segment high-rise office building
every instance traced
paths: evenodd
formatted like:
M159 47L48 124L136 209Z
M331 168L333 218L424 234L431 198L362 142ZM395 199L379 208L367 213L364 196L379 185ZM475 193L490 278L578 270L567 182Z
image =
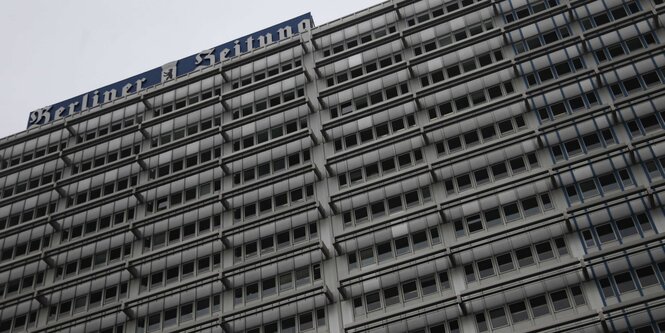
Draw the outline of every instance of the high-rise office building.
M665 332L665 209L665 57L662 0L508 0L409 0L385 2L316 28L308 14L31 113L27 130L0 140L0 332L7 332L369 332Z

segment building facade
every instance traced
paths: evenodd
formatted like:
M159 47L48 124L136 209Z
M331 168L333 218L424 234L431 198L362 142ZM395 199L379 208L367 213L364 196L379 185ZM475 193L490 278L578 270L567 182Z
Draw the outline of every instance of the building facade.
M32 113L28 130L0 140L0 332L386 332L665 332L665 210L665 53L662 0L510 0L406 0L385 2L318 27L308 22L249 40L226 59L234 47L202 51L183 75L181 62L161 67L159 83L139 78L121 89L97 91L57 108L46 108Z

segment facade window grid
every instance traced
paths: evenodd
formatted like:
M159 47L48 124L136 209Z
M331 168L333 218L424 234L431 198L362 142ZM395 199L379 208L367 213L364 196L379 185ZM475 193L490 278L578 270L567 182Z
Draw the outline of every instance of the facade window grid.
M624 125L631 138L633 138L646 135L657 130L659 130L665 126L665 111L657 112L638 117L632 120L625 121Z
M538 195L507 203L498 207L483 210L477 214L470 215L462 219L456 220L453 223L455 230L455 234L457 238L464 237L480 231L488 230L496 226L507 224L521 219L525 219L531 216L544 213L555 208L549 193L542 193Z
M535 152L511 158L508 160L482 168L477 169L471 172L459 175L455 175L454 177L443 181L446 192L449 195L466 191L488 183L492 183L502 179L509 178L528 171L538 168L539 164Z
M0 230L7 229L18 225L23 224L36 219L55 213L57 210L57 202L53 201L46 204L40 205L33 209L21 209L22 213L16 213L14 214L10 213L8 217L4 217L0 218Z
M90 270L98 270L110 264L121 260L131 255L132 249L132 243L125 243L124 245L105 250L99 251L94 254L76 259L57 266L55 275L53 281L63 280Z
M15 260L34 252L49 248L50 244L51 236L47 235L40 238L34 239L29 241L16 244L9 248L2 249L2 252L0 252L0 262L11 260Z
M622 333L629 333L633 332L638 333L646 333L659 332L655 330L658 328L660 332L665 332L665 321L658 322L654 321L651 324L647 325L642 325L630 330L620 331ZM655 0L656 3L659 0Z
M530 87L536 86L545 82L558 79L564 75L574 73L585 68L582 57L574 57L562 62L557 63L537 70L529 74L526 74L525 77L527 84ZM531 60L531 65L535 67L532 62Z
M196 221L185 223L181 226L175 227L163 232L153 234L148 236L144 236L143 241L143 251L149 251L154 250L183 241L198 235L203 235L219 228L221 222L219 214L212 217L200 219ZM211 228L211 221L213 222Z
M45 172L18 183L10 185L6 185L2 187L1 198L8 198L14 195L22 193L32 189L59 181L62 177L63 169L55 170L56 171Z
M124 326L123 324L120 324L113 326L101 329L102 330L95 330L89 332L91 333L124 333Z
M583 203L598 196L602 197L613 191L622 190L627 187L635 184L628 170L624 168L587 178L582 180L578 180L574 183L565 187L564 192L570 205L578 203Z
M653 265L646 265L620 272L614 272L605 277L598 279L596 285L605 303L608 299L616 297L620 300L622 296L626 296L632 292L637 292L640 296L644 296L644 289L654 286L658 286L663 290L662 282L665 278L665 262L660 262ZM655 266L659 269L654 269ZM656 273L657 271L660 276Z
M135 145L128 147L101 154L97 154L92 158L78 162L74 162L71 167L71 174L74 175L105 165L130 156L139 154L141 150L141 144L135 144Z
M395 305L404 306L406 303L427 297L436 293L441 293L450 288L450 283L448 279L448 273L445 271L402 282L394 285L381 287L379 290L366 293L352 299L355 318L361 317L372 312L388 308Z
M304 86L298 86L298 87L283 91L277 94L272 95L266 98L246 104L231 110L233 120L244 118L256 113L262 112L271 108L277 107L280 105L304 96Z
M317 309L305 312L301 312L297 315L292 317L284 318L274 322L264 324L261 326L249 329L243 331L243 333L291 333L309 331L315 332L321 330L321 332L327 332L326 327L327 325L325 308L317 308Z
M656 158L649 160L645 161L641 163L644 169L645 173L649 178L650 181L654 179L661 178L665 178L665 157L661 158Z
M304 129L308 128L308 117L302 117L283 124L278 125L241 138L232 142L233 151L235 152L270 141L285 135Z
M158 117L186 107L186 106L198 103L199 101L203 101L212 98L221 94L221 88L213 88L203 91L197 92L190 95L169 103L164 103L159 107L152 109L152 118L156 118Z
M274 158L270 161L258 165L233 174L233 186L244 184L270 176L274 175L283 170L287 170L310 161L311 159L311 149L307 148L308 149L303 149L299 152L280 157Z
M233 79L231 82L231 89L234 90L243 87L247 86L253 83L259 82L267 78L275 76L281 73L286 72L294 68L298 68L302 66L302 61L298 55L298 58L284 61L282 63L265 69L253 71L252 74L245 75L237 79Z
M594 51L594 55L596 59L597 63L613 60L632 53L633 52L638 50L647 48L651 45L660 43L656 39L653 32L647 32L635 37L628 38L616 43L608 45Z
M428 112L430 120L460 112L466 109L488 103L493 100L496 100L513 93L514 89L513 85L510 80L505 82L495 85L474 91L465 95L455 97L450 101L439 104L434 108L430 108Z
M358 35L348 38L343 41L322 49L322 54L324 58L341 52L347 50L352 49L360 45L368 43L372 41L397 32L397 26L393 23L389 23L384 26L376 28L369 32Z
M519 268L527 267L536 264L541 264L552 259L560 258L569 254L564 237L559 237L543 242L536 243L531 246L524 247L496 255L491 257L478 260L464 266L464 271L466 283L469 284L493 277L500 276L506 273L515 271ZM555 253L554 249L558 250Z
M663 75L660 70L649 71L649 72L628 78L623 79L613 84L609 85L608 89L614 100L628 96L635 92L650 89L652 85L661 85L662 83L661 78Z
M632 236L644 237L646 233L653 230L647 213L640 213L632 216L618 219L596 225L592 227L581 230L580 232L585 248L590 249L602 249L606 244L610 244L616 241L623 243Z
M258 240L247 242L242 245L234 247L234 264L249 260L277 252L285 248L293 246L299 243L318 239L318 227L316 222L301 226L293 227L292 229L284 230L272 235L262 237Z
M517 116L500 121L490 125L485 126L445 140L434 144L438 155L447 155L469 149L472 147L491 141L497 138L504 137L527 128L526 123L522 115Z
M128 128L136 124L142 123L143 119L143 114L135 114L137 115L125 116L121 119L85 132L77 135L76 138L76 144L90 141L96 138L103 137L121 130L124 128Z
M501 49L497 49L477 56L472 57L449 66L447 66L443 69L433 71L428 69L429 73L420 76L419 80L423 88L428 86L431 84L435 84L460 75L464 73L471 72L477 69L488 66L504 59Z
M47 143L49 144L48 148L39 149L33 154L31 149L31 153L25 154L26 160L23 162L26 162L33 159L33 156L40 157L45 155L45 153L52 153L58 151L58 145L60 145L59 150L64 150L67 146L69 139L68 131L62 130L58 133L51 134L54 138L60 138L56 140L63 142L57 144ZM144 116L140 115L121 115L122 120L114 121L111 125L110 131L113 132L117 131L123 128L123 124L126 129L133 124L142 122ZM140 107L140 102L126 107L123 109L112 110L113 112L134 113L136 109ZM108 124L101 125L95 136L99 137L108 134L105 129ZM205 92L198 92L195 94L203 94L205 98L213 97ZM77 138L77 143L87 141L84 137L80 139ZM219 94L219 89L212 90L210 91ZM81 134L81 136L92 136L92 134ZM20 156L18 161L13 159L15 163L20 163ZM202 81L200 81L194 84L200 85ZM7 166L12 160L3 165ZM0 169L5 168L0 165ZM159 98L164 97L161 94ZM82 132L88 132L87 130ZM3 162L6 160L0 160Z
M578 15L578 18L581 26L584 31L592 29L609 23L639 12L642 10L636 1L631 1L612 7L608 8L604 0L602 2L605 8L603 11L591 14L591 9L588 5L584 5L582 11L586 11L586 16L580 19Z
M554 145L550 146L550 152L553 158L553 162L568 160L579 155L588 154L593 151L608 147L618 143L611 129L606 129L594 132Z
M193 320L208 317L212 314L220 311L220 295L210 295L210 296L199 298L194 301L179 305L179 306L162 310L158 312L152 312L145 316L139 317L136 321L136 333L152 332L165 330L180 323L184 323Z
M254 302L273 296L281 296L286 293L304 286L311 285L322 279L321 265L318 263L310 265L276 275L263 278L259 281L253 283L249 283L234 289L234 307L243 307Z
M547 1L539 1L516 8L513 8L512 3L513 2L509 2L511 8L506 11L502 11L505 23L509 23L514 21L523 19L537 13L544 11L549 8L555 7L559 5L559 2L556 0L549 0Z
M33 160L34 159L61 151L67 148L67 139L61 139L59 143L52 143L48 145L48 147L32 149L26 149L30 152L18 154L20 156L14 156L13 157L11 153L3 155L7 155L10 157L4 157L0 159L0 169L5 169L19 165ZM13 148L16 150L21 151L16 147Z
M402 83L400 84L383 88L377 91L367 93L362 96L355 96L350 100L338 104L329 108L330 118L333 119L343 116L352 112L356 112L371 106L385 101L390 100L409 93L409 88L407 83Z
M66 203L67 208L73 206L82 204L86 202L98 199L104 196L109 196L115 192L119 192L129 188L132 188L138 185L138 175L134 175L127 177L115 180L108 180L104 182L104 185L97 186L68 196Z
M112 213L114 214L106 215L96 219L89 220L83 224L79 224L68 227L64 227L61 229L60 240L60 244L66 243L75 239L101 231L109 228L113 225L121 224L133 220L135 216L136 207L130 207L123 211Z
M154 122L149 116L157 109L165 108L167 112L159 111L159 115L163 115L172 112L175 108L179 109L191 104L207 100L218 100L212 96L219 96L221 92L221 85L225 82L221 76L213 76L209 75L203 75L195 80L190 80L182 86L175 86L159 90L155 95L152 95L148 101L152 107L142 108L143 104L139 101L139 109L145 110L144 119ZM174 106L177 102L178 106Z
M234 223L239 223L258 216L268 214L281 209L281 208L291 206L299 202L302 202L314 196L312 183L304 186L291 189L283 192L277 193L269 197L233 209L233 213Z
M508 326L514 325L522 321L533 320L541 316L552 315L557 312L573 309L586 306L586 302L583 294L579 286L572 286L560 290L546 293L496 308L475 314L476 325L479 332L485 332L490 330L490 323L492 329L497 329Z
M205 182L204 183L202 178L198 183L199 185L192 186L185 189L152 199L145 202L145 212L146 216L184 204L188 202L196 200L198 198L204 197L220 189L221 190L220 179L213 180Z
M389 215L400 213L414 205L423 205L431 200L431 190L429 186L424 187L400 194L359 207L354 208L350 210L342 212L342 219L345 227L349 227L360 224Z
M539 48L556 42L563 39L571 36L570 29L567 24L563 24L565 25L560 26L546 32L542 32L539 31L537 35L526 38L513 43L513 48L516 54L524 53L528 51L532 51ZM520 35L522 32L520 30Z
M0 332L2 333L17 332L27 330L32 327L36 326L38 320L39 310L33 310L26 314L19 315L12 318L7 319L0 322Z
M247 61L230 60L231 69L226 74L234 79L220 82L222 78L207 78L152 98L151 102L172 100L164 103L155 103L159 107L147 109L139 102L122 109L109 108L99 120L88 117L73 122L73 130L46 126L43 133L46 133L37 139L32 140L41 129L30 131L27 141L20 136L5 141L3 153L10 157L1 160L1 169L10 167L3 181L7 186L2 189L2 197L6 199L5 213L2 214L7 216L0 218L0 229L12 228L8 232L9 236L17 234L19 229L29 229L32 225L14 227L28 221L47 223L44 217L55 211L57 207L69 207L79 205L69 213L70 209L65 212L64 221L49 221L55 230L51 235L49 229L42 232L35 223L35 230L25 230L31 233L26 243L25 235L21 234L22 239L11 248L8 247L0 252L0 261L16 260L10 265L22 265L26 255L48 248L51 241L62 244L91 241L96 244L106 236L97 235L98 231L109 230L112 224L124 223L133 219L138 212L137 218L143 219L145 216L141 208L137 212L136 207L122 208L121 212L114 211L131 204L133 198L124 198L130 201L119 203L119 206L112 209L113 213L109 215L111 207L97 207L97 202L90 202L105 195L122 194L117 192L139 184L137 175L124 174L101 188L96 186L84 191L86 178L115 166L109 164L123 159L129 162L129 158L139 154L141 146L145 143L156 149L154 152L148 151L146 157L140 156L146 163L149 158L153 166L144 172L152 179L164 177L154 184L146 184L143 188L162 186L159 195L165 194L171 191L167 196L166 207L180 205L184 200L198 200L199 195L221 191L223 178L211 179L214 176L208 173L196 177L202 177L200 183L210 180L212 182L204 184L205 190L195 189L194 196L188 199L177 198L192 188L183 189L183 193L167 186L157 185L164 182L164 178L173 176L173 172L186 171L194 171L195 165L199 165L199 153L196 156L196 161L190 164L189 156L177 161L177 159L166 161L163 156L155 156L158 151L167 151L172 141L183 139L204 130L213 129L212 126L221 126L222 117L238 119L254 113L255 102L264 109L284 104L285 99L284 94L289 92L288 88L296 86L294 91L299 97L315 98L305 94L305 87L311 92L312 85L319 87L324 80L328 91L319 101L325 107L326 104L336 105L339 113L334 116L331 108L330 119L353 110L367 111L368 106L383 102L388 98L385 89L378 92L383 95L378 99L372 100L373 93L359 93L370 88L370 84L365 85L348 82L350 79L358 79L358 81L369 81L371 76L377 80L370 83L385 84L397 92L402 86L406 88L403 98L410 96L408 84L417 84L420 81L423 88L438 82L443 82L446 78L457 78L461 86L469 83L470 80L457 76L484 66L480 58L484 56L503 58L503 54L496 56L492 52L501 50L495 48L501 44L500 40L487 40L482 32L492 29L488 36L495 36L495 29L491 18L477 24L467 24L464 30L457 30L445 35L446 32L441 30L448 23L442 21L446 12L460 10L460 3L456 1L445 3L443 1L431 1L431 4L421 3L416 5L405 5L418 8L418 13L413 13L416 10L406 7L406 9L396 7L394 11L381 9L381 14L371 12L377 8L357 14L351 21L352 23L340 22L343 29L333 25L332 30L337 29L337 33L326 35L318 40L323 46L314 47L318 49L314 55L314 61L329 70L322 75L317 71L318 82L305 82L300 71L293 70L303 65L304 53L311 51L302 47L288 49L284 52L274 52L269 55L272 58L262 57L261 52L257 52L257 55L248 55ZM654 53L659 47L650 50L650 45L656 44L661 30L655 28L645 33L643 27L650 29L652 24L648 18L623 27L624 35L633 35L622 39L621 33L617 32L615 37L612 25L618 18L627 23L628 15L643 17L642 9L652 10L652 4L633 1L609 8L604 1L585 4L579 9L574 9L576 18L583 31L598 31L592 44L599 45L588 51L587 49L583 51L577 46L567 46L577 48L577 51L585 53L572 57L563 49L564 57L569 60L561 62L559 57L556 64L547 55L549 62L541 62L546 68L541 68L521 76L530 87L559 78L561 75L568 75L571 72L587 68L588 64L590 72L596 64L584 62L582 56L594 56L598 64L638 51L641 58ZM553 167L556 167L559 162L594 151L600 150L616 143L623 134L623 126L628 131L629 140L644 135L658 134L663 129L665 111L662 112L653 106L658 102L651 102L655 112L645 114L644 105L637 105L638 102L632 102L637 95L645 95L642 90L660 92L651 86L663 84L665 72L656 65L659 58L653 58L654 69L643 74L626 78L612 84L604 84L613 99L629 95L629 99L621 98L621 104L628 104L614 116L620 115L624 124L619 125L618 132L613 132L614 128L600 129L608 125L601 125L610 119L607 113L595 114L605 109L592 110L592 113L584 113L592 118L578 123L576 119L569 119L574 128L567 129L576 132L577 136L567 136L546 148L553 157ZM14 278L0 285L0 291L7 294L7 300L13 302L17 295L20 302L32 295L35 286L43 285L45 279L51 280L51 276L55 272L55 280L61 279L66 275L67 281L55 284L69 284L69 278L80 272L86 273L82 277L92 276L94 264L101 268L93 273L103 273L110 268L101 269L109 260L119 263L128 260L130 256L134 259L142 259L141 256L168 244L170 250L178 251L186 239L193 239L200 235L208 237L210 231L221 227L221 215L217 215L217 221L206 219L202 228L199 220L192 222L191 219L168 221L170 229L142 237L140 241L145 251L136 251L131 255L131 246L116 247L77 259L77 255L67 254L69 262L52 267L46 279L47 271L32 273L17 279L14 273ZM573 178L573 180L577 183L562 187L563 196L550 197L549 192L508 203L495 208L500 220L496 225L512 223L512 221L525 220L516 223L529 223L529 217L547 213L548 210L554 209L554 200L561 209L566 209L562 205L565 198L570 207L571 187L575 193L578 201L584 202L585 199L603 197L606 192L614 192L640 182L641 178L632 178L631 164L637 164L634 160L622 161L630 165L612 172L595 175L594 164L589 166L593 175L579 181L574 180L575 172L568 170ZM577 285L518 302L504 305L502 308L488 308L475 313L472 312L470 319L476 318L480 329L481 322L487 330L505 328L519 321L533 320L536 317L558 311L576 308L572 303L581 297L581 302L576 303L585 305L582 291ZM625 238L637 240L637 235L653 234L662 214L652 216L648 213L633 214L630 218L604 219L600 224L597 223L576 232L584 248L585 253L602 250L602 246L621 247ZM467 265L472 267L468 271L473 271L475 281L503 273L502 269L516 273L515 267L535 265L538 262L567 255L569 251L565 239L573 240L573 237L551 239L546 243L530 244L529 253L523 247L509 252L495 254L488 258L484 258ZM437 227L407 234L406 236L398 238L401 243L397 244L397 238L367 248L368 244L360 242L355 245L358 249L353 251L357 268L351 268L351 254L347 253L350 270L358 276L362 276L362 265L381 264L383 260L394 259L401 254L411 253L441 243L441 230ZM552 101L546 101L544 92L541 96L532 97L533 110L542 122L551 121L562 115L589 108L600 103L599 98L606 93L603 91L598 94L593 89L597 88L592 78L576 84L579 91L570 93L574 86L560 87L560 95L564 100L558 100L557 91L547 91L548 98ZM341 190L384 175L384 160L387 173L397 169L405 170L406 168L424 161L423 154L425 151L419 148L409 153L400 153L390 158L392 169L383 150L379 155L385 159L375 163L363 163L364 161L353 161L354 162L341 160L346 157L346 152L336 156L336 163L345 163L347 171L334 174ZM332 223L339 220L340 215L344 223L343 228L347 229L368 220L408 210L408 206L422 205L431 200L430 185L387 198L381 202L381 205L373 205L378 202L371 202L365 206L337 212L335 209L332 218ZM211 254L204 258L197 258L196 260L185 264L195 267L199 265L201 272L213 274L214 268L222 269L222 255L228 254L228 258L234 257L234 264L248 260L260 259L261 253L272 253L272 249L278 249L280 239L285 240L282 232L269 236L265 233L254 242L247 242L256 236L243 235L242 239L245 242L235 247ZM652 266L638 267L627 272L611 273L605 280L599 279L600 296L605 296L604 293L611 289L612 295L620 301L622 294L641 292L641 286L652 287L665 280L665 263L654 264ZM186 322L191 319L198 300L186 304L181 316L181 307L164 309L158 303L136 321L129 319L127 323L105 328L104 333L131 330L136 323L140 332L171 329L181 321L191 325L193 321ZM526 124L527 119L522 115L503 120L492 125L494 132L492 133L487 126L485 133L482 130L469 131L471 128L465 127L461 135L426 144L434 144L439 154L455 153L487 141L483 135L488 134L490 140L496 137L505 128L505 134L518 132L522 128L531 128L533 124ZM26 313L26 311L9 320L0 322L0 332L27 329L30 324L36 324L38 315L46 322L60 321L70 323L72 311L77 313L87 308L88 297L93 294L80 295L80 297L59 301L55 304L48 305L55 308L54 312L48 306L33 312ZM470 57L465 55L466 60L443 69L432 70L426 76L424 72L416 74L416 77L402 78L404 73L401 69L408 58L417 63L410 62L407 66L418 71L425 69L425 61L432 56L423 53L436 52L437 47L451 44L453 41L465 41L452 46L469 46L470 42L483 40L490 48L484 48L482 52L490 52L490 53ZM241 185L268 177L274 167L273 173L285 169L287 164L293 166L312 160L313 166L323 163L315 158L320 151L315 147L249 168L251 161L242 161L244 167L229 175L226 168L223 177L234 177L224 184ZM540 22L531 27L517 27L523 24L518 21L508 25L515 28L510 29L521 29L510 33L513 37L528 31L538 34L520 41L524 52L536 48L543 51L543 44L563 45L555 42L568 37L574 31L576 34L580 29L568 22L570 18L557 13L556 22L564 22L565 24L555 25L555 29L542 33L540 31ZM206 119L204 122L211 122L210 125L201 125L199 122L185 127L174 128L174 131L168 121L173 120L173 124L187 123L187 116L173 120L177 114L165 114L178 110L193 109L190 106L208 100L210 103L222 94L222 86L232 88L228 95L232 106L249 103L254 98L250 107L253 109L245 115L243 107L229 107L229 102L223 103L224 111L232 111L232 114L227 117L220 114L217 106L195 111L191 119L204 118L216 115L215 118ZM299 329L300 331L318 328L315 323L319 310L322 311L323 322L320 326L325 326L325 309L317 309L288 318L280 318L280 321L268 324L261 323L262 326L246 332L290 332ZM160 280L162 284L169 284L182 278L180 275L175 276L174 267L166 267L159 272L153 271L154 266L148 260L143 260L140 267L141 273L148 280L145 286L141 280L141 288L129 291L125 282L125 297L139 298L152 286L153 277L161 274L161 278L154 277L155 285L158 289ZM143 137L140 142L132 142L133 147L128 146L107 154L105 151L106 138L122 134L141 135L132 131L147 116L151 134L155 134L153 140L145 140ZM483 183L483 173L476 164L474 167L476 169L467 174L456 174L455 177L441 181L444 189L450 191L448 194L456 194ZM485 90L480 93L452 99L443 111L437 110L437 106L429 110L431 120L477 104L480 105L488 101L486 97L489 92ZM503 18L507 22L524 19L537 13L540 15L549 14L542 11L547 11L554 6L560 6L556 0L546 0L501 13L496 19ZM291 221L298 226L286 231L289 235L288 244L317 239L323 229L321 236L326 239L331 230L322 225L320 230L318 222L308 222L304 225ZM473 233L490 228L495 220L486 221L483 213L487 210L455 222L456 238L472 236ZM271 212L277 204L275 194L267 200L270 200L270 205L264 200L246 204L242 197L233 199L234 213L227 212L229 218L233 213L234 217L239 209L241 216L254 216L269 207ZM372 131L372 138L363 143L379 138L378 127L388 123L381 123L368 129L365 122L365 130L351 134L344 129L348 133L332 142L335 152L357 146L367 135L363 137L363 131ZM318 184L311 184L279 193L279 202L289 204L294 202L311 201L306 199L313 196L314 190ZM638 158L641 167L650 182L652 178L663 178L665 168L659 156L654 152L648 159ZM259 101L260 98L264 98L269 90L261 82L274 81L275 78L268 79L286 71L293 71L294 77L282 80L281 89L285 92L280 93L279 102L270 98ZM47 187L59 181L61 186L63 182L68 195L44 204L43 193L32 193L38 187ZM517 161L517 158L502 162L507 175L531 169L531 162L527 154L518 157L521 162L515 162L514 165L510 162ZM424 290L432 284L419 285L414 281L399 281L400 284L394 286L398 295L404 294L403 299L410 300L413 294L413 285L417 293L419 289ZM222 156L222 152L234 149L232 141L226 146L216 145L217 147L204 151L201 160L212 162ZM416 45L408 46L408 41L417 39L419 36L414 35L431 27L437 37L423 43L414 43ZM350 54L362 54L362 56L374 57L372 62L363 62L363 67L348 66ZM243 281L246 284L239 288L242 291L243 303L255 301L255 287ZM372 27L382 26L380 29L387 29L368 38L366 34L358 34L356 37L351 37L356 31ZM205 317L211 313L207 310L210 307L211 297L216 297L214 301L219 312L223 298L221 294L204 298L209 306L203 306L201 309L206 312ZM67 170L56 167L64 161L69 164L69 158L74 160L70 173L79 177L72 177L62 182L63 175L67 175ZM376 107L378 114L373 118L382 120L396 116L395 110L383 110ZM524 90L523 86L513 87L512 81L505 81L508 86L499 86L503 98L504 90L511 95L514 90ZM43 176L25 178L27 175L34 176L35 170L42 170L35 164L44 160L46 167L44 169L51 170ZM413 332L440 332L441 330L452 330L454 327L430 326ZM146 207L162 207L164 205L163 196L144 203ZM427 91L436 90L438 87L431 87L420 91L428 96L423 96L429 105L437 97ZM373 293L372 291L360 296L365 311L365 305L376 305L376 297L370 297L371 302L365 297ZM407 29L407 40L398 40L398 25L412 28ZM415 115L403 116L398 119L408 124L407 127L415 126ZM617 77L620 72L630 72L629 66L608 73L602 77ZM329 64L339 59L342 68L346 64L348 69L335 73L336 67ZM74 144L66 153L62 161L55 156L70 144ZM92 324L92 319L84 323L86 329L100 329L103 326ZM394 69L379 79L379 73L374 72L392 66ZM334 327L351 330L358 328L355 324L342 324ZM348 311L341 313L335 322L346 323ZM483 5L472 0L462 0L461 6ZM496 171L492 168L494 165L485 168L484 171L490 179ZM343 44L330 44L328 40L343 36ZM247 148L258 142L263 133L254 134L252 143ZM306 115L307 126L318 128L317 124L309 123L310 119L320 120ZM480 8L483 17L494 15L484 7ZM372 323L370 326L389 328L392 324ZM536 109L534 100L542 97L544 103ZM414 49L415 57L400 48L409 47ZM517 310L515 314L525 316L526 319L518 320L513 317L513 309ZM397 129L388 127L388 136L401 129L397 123ZM533 64L546 59L526 59L531 62L531 68L537 67ZM534 168L540 166L535 154L528 154L533 156ZM214 144L211 140L197 143L201 146ZM41 202L35 204L32 198L39 194ZM410 13L399 18L396 10ZM346 100L348 96L354 96L347 102L337 103L337 99ZM96 220L93 216L103 211L104 216ZM184 270L179 263L176 267L178 275ZM634 59L627 58L618 62L627 64ZM249 96L235 99L239 95L247 91ZM233 296L233 291L224 292L224 297ZM240 145L244 145L245 136L237 140ZM162 174L162 167L158 162L168 163ZM467 268L453 272L453 275L458 273L464 274ZM57 253L74 243L60 248L54 248ZM632 327L642 328L644 322L637 323ZM499 124L508 120L511 128ZM25 163L25 170L13 170ZM275 289L280 283L279 277L275 277ZM644 138L635 141L641 148ZM262 63L266 60L265 63L277 64L269 68ZM503 175L502 168L497 166L498 175ZM361 22L365 15L373 20ZM343 208L350 208L358 204L351 200L351 205ZM31 192L14 198L11 196L31 191ZM26 196L26 205L18 202ZM321 58L322 53L328 52L328 58ZM252 87L256 83L261 86L254 91ZM240 250L241 255L236 259L236 249ZM528 58L528 54L520 54L522 59ZM397 80L402 86L392 86ZM311 34L302 35L306 41ZM383 294L378 294L378 300L381 302ZM56 229L53 223L64 226ZM109 294L117 298L119 292ZM552 133L554 136L565 135L562 133ZM291 284L298 278L290 277ZM588 14L592 8L596 11L594 14ZM587 12L586 18L580 15L582 12ZM388 147L404 152L402 148ZM398 191L384 189L392 194ZM198 127L189 132L191 125ZM403 62L400 66L393 66L397 62ZM352 116L353 120L364 115ZM242 131L237 130L233 132L241 135ZM440 52L448 52L449 46ZM82 209L90 208L88 212L82 212ZM649 61L649 59L639 60L643 63ZM546 24L555 23L555 18ZM400 134L395 134L395 139L399 139ZM60 213L53 217L57 219L60 218ZM352 304L356 302L352 299L347 302ZM329 99L324 99L325 95L331 95ZM584 291L595 291L593 287ZM560 131L559 124L553 124ZM57 188L58 192L62 191L62 186ZM279 82L275 90L280 90ZM305 275L301 275L303 281L306 280ZM407 290L399 287L407 285ZM101 249L100 243L94 246ZM344 112L342 103L347 107ZM186 170L185 164L192 169ZM196 81L195 77L187 81ZM270 131L266 140L270 140ZM565 63L567 66L556 67ZM386 20L390 23L384 27ZM370 42L370 45L359 45ZM571 75L570 82L575 80ZM459 121L454 118L453 124ZM295 156L292 164L291 156ZM539 89L532 90L535 94ZM512 3L506 3L512 8ZM472 35L474 40L468 40ZM632 70L638 67L634 64ZM390 95L396 98L400 95ZM213 163L208 163L212 169ZM480 182L475 177L480 176ZM303 266L312 263L302 263ZM563 162L562 166L570 163ZM497 78L490 77L490 81ZM479 84L473 86L475 90ZM78 133L73 135L69 131ZM188 152L192 155L192 151L188 149ZM33 221L39 217L40 221ZM506 45L508 48L515 45ZM584 93L583 90L592 90ZM269 110L266 113L275 113ZM280 159L282 162L273 162ZM326 198L317 198L325 201ZM105 261L102 262L102 253ZM459 19L463 22L465 17ZM262 116L250 118L263 118ZM15 182L9 186L10 181ZM145 221L152 222L150 218ZM609 66L607 63L602 68ZM91 160L88 156L94 156ZM380 224L380 220L374 220ZM426 325L421 322L418 325ZM590 123L597 126L594 128ZM281 111L282 108L274 110ZM618 125L613 121L610 123ZM311 281L311 274L308 281ZM36 150L33 147L38 146Z
M349 270L353 272L354 270L363 268L370 265L379 264L396 259L403 255L417 252L441 244L441 235L438 227L430 227L430 228L417 231L413 231L406 235L365 248L360 249L347 254L347 259Z
M431 7L426 11L420 12L413 15L405 18L406 24L409 27L413 26L417 24L421 24L430 20L456 11L462 8L467 7L477 2L473 0L462 0L460 1L448 1L442 4Z
M178 283L183 283L189 279L209 272L214 268L218 268L221 264L221 254L219 252L211 254L198 255L197 259L183 262L181 264L156 271L149 270L149 273L141 276L140 283L140 291L144 291L160 289L164 287Z
M340 189L353 186L361 183L370 181L392 173L396 171L400 171L419 164L424 161L423 156L422 149L418 148L414 148L411 152L404 153L396 156L385 158L379 161L365 164L363 167L338 174L338 184Z
M81 312L88 311L101 306L119 301L126 298L128 293L129 282L124 282L119 284L110 286L105 286L104 288L71 298L63 300L49 306L49 312L47 321L55 321Z
M363 64L343 71L335 70L333 75L327 76L325 79L328 88L348 81L371 73L378 70L403 61L403 57L401 52L399 52L373 60L363 61Z
M434 40L422 42L413 46L414 54L416 56L434 51L435 50L440 49L452 44L457 43L468 38L478 35L486 31L492 30L494 27L492 19L487 19L480 22L468 22L463 29L459 29L444 35L440 35Z
M335 152L347 149L373 141L386 136L392 135L404 129L416 126L416 122L414 114L410 114L405 116L396 118L370 127L352 134L346 135L342 138L335 139L334 144Z
M446 332L453 333L461 333L460 326L458 320L454 319L443 323L435 324L428 325L427 327L420 329L409 331L409 333L448 333Z
M213 127L213 122L217 127L221 122L219 117L212 117L193 124L187 124L181 127L167 131L162 129L159 130L159 134L151 138L150 145L151 148L155 148L193 135L201 131L207 130Z
M555 102L551 101L546 105L537 108L536 112L541 123L549 122L564 116L577 112L591 108L592 106L600 104L600 101L596 92L592 91L588 92L584 92L576 96L568 97L562 94L563 100Z
M171 159L167 160L168 163L149 168L148 174L148 178L152 180L164 177L171 174L199 166L199 165L217 158L221 157L221 148L217 147L215 148L201 148L197 153L191 154L181 158Z
M4 283L0 283L0 296L5 296L2 298L7 299L14 295L19 294L24 294L35 290L33 289L44 284L46 269L32 274L25 275L20 278L12 279Z

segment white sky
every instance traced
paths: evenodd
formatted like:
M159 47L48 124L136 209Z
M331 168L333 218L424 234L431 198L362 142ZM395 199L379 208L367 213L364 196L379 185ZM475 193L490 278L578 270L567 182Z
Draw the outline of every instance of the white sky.
M26 129L29 111L53 104L223 43L308 12L312 13L317 26L381 2L381 0L200 0L195 1L153 0L0 0L0 138Z

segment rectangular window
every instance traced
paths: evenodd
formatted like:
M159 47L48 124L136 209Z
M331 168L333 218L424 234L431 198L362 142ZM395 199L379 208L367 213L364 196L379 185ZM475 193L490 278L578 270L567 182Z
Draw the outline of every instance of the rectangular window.
M517 323L523 321L525 321L529 319L529 315L526 308L524 301L519 301L521 302L514 303L509 305L510 312L513 323Z
M543 295L544 296L540 296L529 299L529 303L531 307L534 318L535 318L546 315L550 313L550 311L548 307L546 297Z
M492 310L490 310L489 313L491 324L494 329L501 327L508 325L508 323L504 308L503 307Z
M551 293L550 294L551 300L555 311L559 311L563 310L568 309L572 306L571 305L567 295L566 290L561 290Z

